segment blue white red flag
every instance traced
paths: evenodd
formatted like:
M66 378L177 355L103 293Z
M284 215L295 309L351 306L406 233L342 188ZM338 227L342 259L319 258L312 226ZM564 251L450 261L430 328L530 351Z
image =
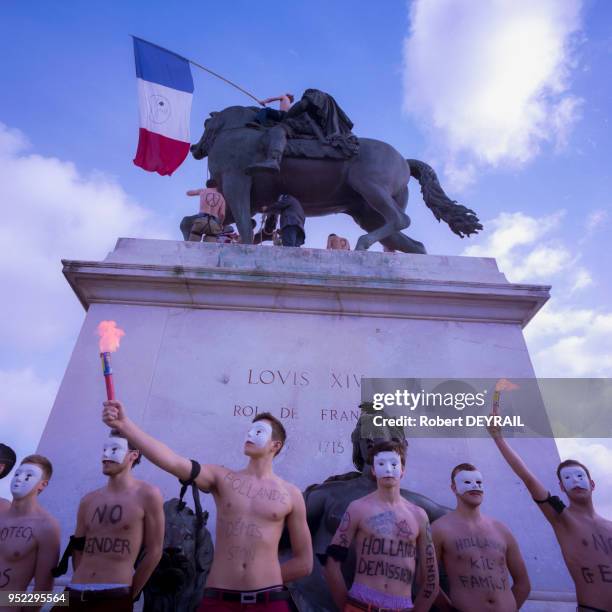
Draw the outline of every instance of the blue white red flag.
M138 146L134 164L148 171L154 171L162 175L171 175L182 163L189 152L190 140L190 114L194 84L188 60L172 52L138 38L134 37L134 46L139 105L140 125Z

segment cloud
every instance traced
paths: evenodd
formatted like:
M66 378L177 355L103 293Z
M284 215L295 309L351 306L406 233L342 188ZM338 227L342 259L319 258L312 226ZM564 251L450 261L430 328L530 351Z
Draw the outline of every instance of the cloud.
M459 179L454 188L465 186L474 174L474 164L497 166L501 164L520 165L532 159L547 141L559 149L565 145L572 127L579 117L582 100L569 91L570 74L575 63L574 52L580 29L581 0L556 0L458 3L453 0L415 0L411 6L410 31L404 42L404 110L423 121L446 163L450 176Z
M129 197L115 180L99 173L84 177L73 163L28 152L28 142L23 134L0 123L0 199L3 203L3 221L0 227L0 242L3 246L0 268L5 296L11 297L3 302L3 316L0 320L0 333L6 346L12 345L23 350L52 348L69 330L75 330L82 316L82 311L61 273L61 258L101 259L109 252L119 236L165 237L160 220Z
M558 236L565 216L562 211L551 215L536 218L522 213L502 213L486 224L490 229L488 236L465 249L463 255L482 257L487 256L496 258L500 268L511 282L554 282L556 291L549 302L526 328L525 335L537 375L541 377L561 377L612 376L612 312L604 309L582 308L575 306L572 302L573 295L594 283L590 271L580 265L580 254L573 253Z
M587 466L596 485L594 496L594 504L598 513L608 518L612 517L612 477L610 473L610 465L612 465L612 450L609 439L598 441L582 439L564 438L556 440L561 460L570 459L575 459Z
M58 381L39 377L31 368L16 370L0 370L0 387L3 391L2 410L0 410L0 429L1 435L0 442L7 444L14 449L18 457L18 461L28 454L34 453L47 419L58 388ZM0 480L0 497L10 498L9 489L9 477Z
M463 251L464 255L481 257L486 256L496 257L501 269L512 282L546 280L563 271L567 275L575 260L569 249L550 235L559 228L565 212L561 211L544 217L533 217L520 212L514 213L502 213L487 223L489 231L485 240L472 245ZM582 274L578 279L578 271L574 271L576 283L585 285L586 280Z

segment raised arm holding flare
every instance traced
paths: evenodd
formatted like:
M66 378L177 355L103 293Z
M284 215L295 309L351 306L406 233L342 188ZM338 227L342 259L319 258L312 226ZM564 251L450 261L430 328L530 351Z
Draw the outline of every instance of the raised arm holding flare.
M593 504L592 496L595 485L586 466L577 461L569 459L560 463L557 469L560 490L568 496L569 507L557 496L553 496L537 478L504 438L500 427L490 427L489 432L502 455L514 472L523 482L545 517L551 525L561 549L564 560L575 586L579 611L609 612L612 608L612 522L596 514ZM492 414L499 414L499 408L494 404Z
M325 566L324 574L336 605L345 612L382 609L426 612L434 602L438 589L438 573L430 527L425 511L400 496L400 481L404 471L404 444L395 442L379 442L371 450L372 469L377 479L377 491L350 503L322 561ZM352 586L348 593L340 564L347 558L349 546L354 542L356 547L356 572ZM412 584L415 577L419 586L419 591L413 606L411 596ZM418 566L418 575L414 574Z
M312 544L306 521L304 501L298 488L274 475L272 461L284 444L286 436L282 423L269 413L261 413L255 417L244 442L244 453L249 459L247 466L239 470L233 470L220 465L203 464L195 483L203 491L212 493L217 509L215 553L200 611L240 609L244 603L262 604L256 609L277 612L287 612L289 595L283 584L309 574L312 569ZM162 469L183 480L189 479L192 465L190 460L179 455L164 444L144 432L127 417L125 410L119 401L104 402L103 419L106 424L117 429L151 461ZM285 521L290 534L293 557L281 566L278 557L278 545Z

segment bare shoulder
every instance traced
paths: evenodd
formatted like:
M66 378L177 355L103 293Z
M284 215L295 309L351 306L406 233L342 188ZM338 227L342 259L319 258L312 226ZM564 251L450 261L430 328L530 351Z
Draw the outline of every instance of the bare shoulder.
M489 523L492 528L502 536L507 539L512 539L513 541L514 537L509 527L502 522L494 518L488 517Z
M37 517L38 521L38 528L40 531L40 535L44 536L51 535L59 535L60 531L60 526L59 522L50 512L45 509L41 507Z
M145 481L138 480L136 481L138 488L138 493L144 504L156 504L163 503L163 498L160 489L156 486L149 483Z
M420 524L424 522L428 522L428 516L424 509L409 501L401 497L403 507L413 515Z
M431 523L432 531L441 533L450 530L456 522L456 518L453 511L441 516Z
M81 498L80 503L81 506L89 505L91 503L95 502L96 499L103 495L106 488L102 487L97 489L96 489L87 493Z

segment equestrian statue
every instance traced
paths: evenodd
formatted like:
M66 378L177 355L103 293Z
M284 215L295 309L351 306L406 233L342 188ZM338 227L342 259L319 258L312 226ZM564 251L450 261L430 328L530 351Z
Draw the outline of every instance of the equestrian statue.
M366 232L356 242L356 250L366 250L377 241L387 250L411 253L427 253L424 245L401 232L410 226L410 218L405 212L408 200L408 181L413 175L420 184L424 202L438 220L444 220L454 233L463 238L483 229L475 212L450 199L440 185L433 169L422 161L404 158L394 147L379 140L356 137L352 132L353 124L330 94L308 88L299 101L286 111L267 113L265 108L234 106L209 114L201 140L191 147L192 156L198 160L208 157L209 172L228 203L225 224L235 222L242 242L248 244L265 239L266 227L254 237L251 217L283 194L290 194L300 201L307 217L346 213Z

